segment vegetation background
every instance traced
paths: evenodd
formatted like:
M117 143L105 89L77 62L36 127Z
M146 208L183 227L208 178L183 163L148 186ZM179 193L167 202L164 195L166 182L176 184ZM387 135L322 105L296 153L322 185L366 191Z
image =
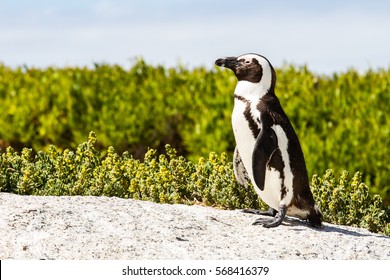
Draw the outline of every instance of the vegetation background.
M168 182L178 182L175 189L155 192L153 200L164 202L202 201L207 204L231 207L257 204L255 196L250 195L245 200L239 192L234 197L231 192L237 192L229 163L235 145L230 122L236 78L228 71L217 69L151 66L139 59L129 70L113 65L97 65L93 68L52 68L40 69L21 67L14 69L0 64L0 145L1 149L0 190L31 194L96 194L113 195L151 199L152 188ZM287 65L277 71L276 92L300 139L313 185L320 187L313 192L319 199L327 193L323 186L333 186L327 196L334 196L333 206L329 207L329 200L324 204L339 223L347 223L336 214L342 208L356 218L356 209L348 208L347 201L356 200L367 209L372 204L380 217L382 229L389 225L390 183L389 171L390 123L389 115L390 93L390 69L371 70L365 73L358 73L354 70L329 76L316 75L306 68ZM167 165L176 160L183 163L182 173L188 175L192 181L177 176L176 167L167 168L171 180L147 179L155 173L138 174L140 166L149 160L153 153L159 167L147 166L148 170ZM215 168L220 171L218 187L220 195L239 199L221 203L215 198L216 192L209 173L198 178L198 169L213 170L213 157L224 159ZM112 170L122 170L131 160L134 173L115 177ZM207 191L201 195L194 189L188 187L206 186ZM170 153L165 163L157 154ZM91 187L103 188L108 183L106 190L91 191ZM79 190L74 190L76 181L80 183ZM94 131L99 139L93 133L85 143L90 131ZM145 178L138 183L131 178ZM345 169L354 175L351 179ZM90 159L88 165L82 159ZM102 184L104 175L108 181ZM119 187L125 191L117 193Z

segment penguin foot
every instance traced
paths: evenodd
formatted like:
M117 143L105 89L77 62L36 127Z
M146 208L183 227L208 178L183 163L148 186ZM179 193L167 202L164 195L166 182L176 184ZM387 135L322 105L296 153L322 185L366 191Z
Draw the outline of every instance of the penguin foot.
M262 211L255 209L243 209L244 214L245 213L248 213L257 215L270 216L275 217L277 213L278 212L274 209L270 207L269 208L267 211Z
M287 209L286 205L280 205L279 208L279 210L275 216L275 218L267 221L265 221L262 219L258 219L252 224L255 225L260 225L260 224L267 228L276 227L280 225L283 221L286 215Z

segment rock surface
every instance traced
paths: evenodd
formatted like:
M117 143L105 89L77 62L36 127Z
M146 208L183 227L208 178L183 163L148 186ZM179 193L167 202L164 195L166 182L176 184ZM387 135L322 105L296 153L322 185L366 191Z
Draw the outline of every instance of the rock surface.
M235 210L220 210L209 207L178 205L166 205L149 202L118 198L74 196L70 197L54 197L22 196L0 192L0 259L339 259L390 259L390 237L371 233L364 229L326 224L323 229L311 229L304 222L290 218L279 227L270 229L250 225L258 217Z

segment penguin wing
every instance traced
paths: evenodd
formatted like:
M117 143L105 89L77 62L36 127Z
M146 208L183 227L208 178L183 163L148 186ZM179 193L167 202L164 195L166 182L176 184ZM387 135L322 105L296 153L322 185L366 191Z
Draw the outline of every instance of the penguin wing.
M236 179L240 185L242 185L246 186L248 183L249 179L247 171L245 168L238 150L236 146L234 153L233 160L233 164L234 174Z
M264 189L265 177L267 165L273 154L278 148L277 136L275 132L272 128L263 128L260 132L256 140L252 156L252 162L253 174L254 180L258 188L263 191Z

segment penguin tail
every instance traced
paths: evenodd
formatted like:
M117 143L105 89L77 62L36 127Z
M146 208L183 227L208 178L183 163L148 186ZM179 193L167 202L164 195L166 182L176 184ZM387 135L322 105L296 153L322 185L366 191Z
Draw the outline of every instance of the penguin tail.
M321 228L322 226L322 214L320 210L317 206L318 205L314 205L314 206L313 210L312 208L307 218L309 222L310 226L317 228Z

